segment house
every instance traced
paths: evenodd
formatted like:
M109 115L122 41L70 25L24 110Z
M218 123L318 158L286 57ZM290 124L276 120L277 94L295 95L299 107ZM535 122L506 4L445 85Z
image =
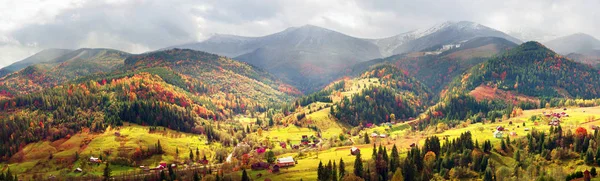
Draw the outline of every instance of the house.
M277 161L277 165L280 167L294 166L295 165L295 161L294 161L293 157L289 156L289 157L278 158Z
M599 127L596 125L591 125L591 129L594 130L598 130Z
M94 158L96 157L91 156L89 160L90 162L97 163L101 163L102 161L98 158Z
M121 135L119 131L117 131L113 134L117 137L120 137Z
M377 137L380 135L376 133L372 133L371 136L372 137L376 138Z
M161 170L166 168L167 166L167 164L165 162L161 162L159 165L152 169L153 170Z
M497 126L496 129L498 131L504 131L504 127L500 126Z
M497 138L502 138L503 136L503 135L502 131L500 131L496 130L493 134L494 137Z
M258 162L251 165L251 167L252 170L262 170L267 169L269 168L269 164L265 162Z
M287 145L285 142L280 142L280 146L284 149L288 146Z
M353 147L349 150L351 151L351 155L356 155L360 153L360 149L356 147Z
M512 137L517 136L517 133L515 132L510 132L510 136L514 136Z
M524 128L524 131L529 131L531 129L529 128Z
M374 125L371 123L367 123L366 126L368 128L372 127Z
M560 124L560 120L556 118L553 118L548 124L548 125L555 126L559 126Z
M308 136L306 135L302 135L301 143L304 145L307 145L309 142Z
M299 149L301 147L298 145L294 145L293 144L292 149Z
M261 147L261 148L256 149L256 152L259 154L261 154L265 152L266 150L266 149Z
M81 173L82 171L82 169L81 168L77 168L73 171L76 173Z
M382 138L386 138L388 136L385 134L380 134L379 137Z

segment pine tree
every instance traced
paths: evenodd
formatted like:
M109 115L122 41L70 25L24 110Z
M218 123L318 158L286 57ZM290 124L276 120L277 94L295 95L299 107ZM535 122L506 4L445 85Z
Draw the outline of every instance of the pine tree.
M361 153L360 152L356 155L354 165L354 175L355 175L362 178L363 176L363 165L361 157Z
M201 176L197 173L199 172L194 172L193 179L193 181L200 181L201 180Z
M331 160L329 160L329 161L325 168L324 179L327 181L331 180L332 171L333 169Z
M331 170L331 175L330 177L332 181L337 181L338 179L337 168L335 160L334 160Z
M520 154L520 150L517 150L514 155L514 159L518 162L520 162L521 158L520 160L521 155Z
M585 163L589 165L593 165L594 161L594 156L592 152L590 151L588 151L586 155Z
M370 159L375 160L376 160L377 156L378 152L377 154L377 148L374 142L373 147L372 158Z
M171 165L169 163L168 168L170 180L177 180L177 176L173 169Z
M338 174L339 174L339 179L342 180L342 179L345 175L345 164L342 158L340 158Z
M394 145L393 147L392 147L390 163L389 164L390 171L394 170L395 172L399 167L400 160L399 155L399 153L395 144Z
M105 166L103 173L103 175L104 179L102 180L106 181L110 180L111 174L111 169L109 167L109 163L107 160Z
M493 181L493 179L492 172L490 168L487 168L484 175L484 179L482 180L487 181Z
M197 146L196 153L196 159L199 159L200 155L199 157L199 149Z
M370 142L368 134L365 132L364 135L364 140L365 144L370 144Z
M322 162L320 161L318 165L317 176L318 174L317 179L320 181L325 181L325 179L323 175L325 174L324 172L324 168Z
M404 177L403 176L402 171L399 167L398 170L397 168L393 175L391 181L404 181Z
M250 181L250 179L245 169L243 169L242 176L241 180L244 181Z
M191 149L190 148L189 157L190 160L194 160L194 155Z
M501 149L505 152L507 152L507 148L506 144L504 140L501 140Z

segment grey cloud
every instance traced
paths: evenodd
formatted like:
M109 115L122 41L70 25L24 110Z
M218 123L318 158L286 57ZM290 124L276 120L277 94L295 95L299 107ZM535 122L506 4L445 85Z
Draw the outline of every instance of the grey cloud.
M136 53L204 39L215 33L232 34L247 36L260 36L280 31L290 26L313 24L354 36L366 38L382 38L448 21L474 21L506 32L521 31L532 39L546 35L561 36L581 32L600 38L600 15L597 11L600 1L536 0L525 1L519 0L483 1L459 0L448 1L438 0L407 1L373 0L331 0L327 1L267 0L177 0L169 1L147 0L125 0L112 3L94 0L85 2L80 6L62 11L50 21L36 22L35 19L9 32L0 32L0 36L5 36L17 41L17 45L5 42L0 44L0 48L10 46L12 51L18 46L31 50L31 44L35 45L37 49L58 48L105 47ZM9 59L3 56L2 61ZM32 51L18 51L24 53Z

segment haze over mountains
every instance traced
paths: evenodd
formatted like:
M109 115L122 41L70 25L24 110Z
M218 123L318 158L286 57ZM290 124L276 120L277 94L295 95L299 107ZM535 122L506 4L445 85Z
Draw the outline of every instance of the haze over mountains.
M280 32L260 37L248 37L233 35L217 34L204 41L168 47L162 50L177 48L197 50L229 57L249 64L269 72L282 81L295 87L305 93L317 91L331 82L358 70L365 70L367 66L382 62L393 63L409 72L414 76L424 78L440 77L432 79L427 79L423 82L436 93L440 90L459 73L472 66L479 63L500 52L520 44L521 40L502 32L474 22L464 21L455 22L449 21L427 28L419 29L380 39L368 39L354 37L328 29L312 25L288 28ZM589 35L579 33L559 38L545 43L549 48L574 60L594 66L600 66L600 51L596 49L600 46L600 41ZM55 49L48 49L0 70L0 76L4 76L34 64L48 62L61 62L60 59L70 59L62 56L83 56L71 50ZM85 71L74 74L83 76L100 72L112 71L109 69L103 69L99 71ZM118 60L112 65L123 65ZM54 66L46 64L46 68ZM375 60L385 58L385 60Z
M289 28L281 32L261 37L246 37L231 35L216 35L202 42L174 46L168 48L186 48L208 52L231 57L235 59L249 63L271 72L285 81L299 88L305 92L311 92L336 79L338 72L342 72L351 65L373 59L402 53L413 52L435 47L446 48L476 37L500 37L519 44L520 40L501 32L473 22L462 21L460 22L446 22L427 29L413 31L381 39L366 39L353 37L327 29L311 25Z

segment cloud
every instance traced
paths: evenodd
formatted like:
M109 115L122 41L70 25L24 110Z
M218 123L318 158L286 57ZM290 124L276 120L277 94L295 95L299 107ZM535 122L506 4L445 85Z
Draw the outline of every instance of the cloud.
M472 21L513 34L532 39L546 39L581 32L600 37L600 15L596 10L600 5L600 1L536 0L525 1L517 0L479 1L461 0L445 1L435 0L407 1L371 0L303 0L176 0L170 1L148 0L68 0L58 1L38 0L22 1L0 0L0 65L6 65L46 48L70 48L95 47L112 48L134 53L139 53L178 44L206 39L216 33L249 36L261 36L281 31L288 27L312 24L341 32L353 36L367 38L382 38L448 21Z

